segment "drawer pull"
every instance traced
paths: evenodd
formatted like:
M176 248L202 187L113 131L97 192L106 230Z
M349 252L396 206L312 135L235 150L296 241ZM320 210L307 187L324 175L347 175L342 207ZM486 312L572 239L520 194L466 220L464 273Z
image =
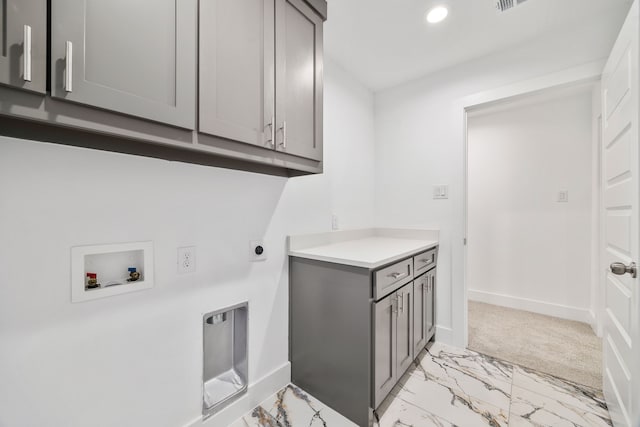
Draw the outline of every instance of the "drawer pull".
M403 273L395 272L390 274L389 273L388 277L391 277L395 279L398 279L405 276L409 276L408 275L407 273Z
M434 261L431 259L420 259L419 261L422 263L428 264L430 263Z

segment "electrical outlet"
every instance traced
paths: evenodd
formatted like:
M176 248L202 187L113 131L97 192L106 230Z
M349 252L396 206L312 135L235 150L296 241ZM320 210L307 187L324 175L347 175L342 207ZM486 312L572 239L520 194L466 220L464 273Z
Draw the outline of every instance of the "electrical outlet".
M331 218L332 222L332 230L339 230L339 220L338 216L334 214Z
M178 248L177 259L177 269L179 273L192 273L196 271L196 249L194 245L190 247L182 247Z
M266 248L262 240L255 240L250 242L250 261L263 261L267 259L267 253Z
M557 202L563 203L567 203L568 201L568 190L560 190L558 193Z

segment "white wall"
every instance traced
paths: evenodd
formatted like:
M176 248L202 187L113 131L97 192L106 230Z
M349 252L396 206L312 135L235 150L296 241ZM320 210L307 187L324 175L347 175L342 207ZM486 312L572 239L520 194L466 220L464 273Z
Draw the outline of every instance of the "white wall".
M498 109L481 110L468 117L468 208L467 284L470 299L586 322L590 320L591 294L592 149L591 88L586 86L576 94L556 94L554 99L507 102ZM561 189L569 192L569 203L558 203L558 193Z
M250 302L250 382L254 384L277 369L287 372L288 348L286 234L330 230L331 213L339 214L342 228L373 226L373 95L332 62L327 60L325 92L325 175L288 179L0 137L0 426L181 426L197 421L201 410L201 314L245 300ZM70 248L77 245L150 240L155 244L155 287L151 290L79 304L70 303ZM197 246L197 273L182 275L176 273L176 248L187 245ZM259 263L249 263L249 240L264 237L269 260ZM208 425L226 425L226 421L214 418Z
M551 34L547 37L513 49L466 63L376 94L376 225L436 227L441 229L441 239L438 275L438 338L461 346L465 345L464 233L464 153L463 100L475 94L539 77L607 56L615 37L616 29L590 25L560 34ZM450 196L448 200L432 200L432 185L449 184Z

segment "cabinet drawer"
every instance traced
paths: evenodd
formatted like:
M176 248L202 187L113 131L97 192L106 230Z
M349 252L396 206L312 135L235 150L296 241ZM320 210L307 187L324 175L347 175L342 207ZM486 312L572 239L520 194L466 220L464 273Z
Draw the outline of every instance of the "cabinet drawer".
M374 299L377 300L392 292L413 279L413 259L409 258L382 269L375 272L374 279Z
M417 255L413 257L414 271L417 276L420 273L425 272L432 268L436 266L437 256L437 249L435 248Z

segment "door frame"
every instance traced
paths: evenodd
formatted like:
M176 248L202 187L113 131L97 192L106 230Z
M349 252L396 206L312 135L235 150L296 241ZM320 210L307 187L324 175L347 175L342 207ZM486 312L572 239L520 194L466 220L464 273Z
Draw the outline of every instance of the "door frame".
M468 113L478 108L489 106L495 103L512 100L517 100L523 97L539 94L552 90L562 89L576 85L599 82L606 61L602 60L588 63L583 65L533 79L489 90L465 97L458 101L456 108L461 114L463 170L462 207L462 217L459 225L462 232L462 238L453 242L453 260L452 265L463 265L462 270L452 269L452 309L453 343L464 348L468 347L468 283L467 279L468 255L466 242L468 234ZM600 304L593 314L595 318L595 328L600 331L601 317ZM598 277L592 278L597 284L600 290L602 287L600 269L598 269ZM596 220L600 223L600 212L598 208ZM456 312L455 307L462 307L462 312ZM462 277L455 277L458 273Z

